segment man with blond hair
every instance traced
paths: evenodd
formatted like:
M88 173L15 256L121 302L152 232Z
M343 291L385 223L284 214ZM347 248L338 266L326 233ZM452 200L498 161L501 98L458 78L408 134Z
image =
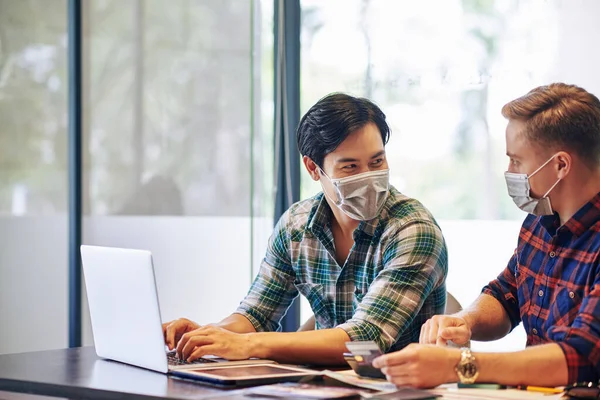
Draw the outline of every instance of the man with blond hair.
M476 301L465 310L453 315L436 315L423 324L419 343L376 359L374 365L382 369L390 381L398 385L432 387L447 382L494 382L507 385L559 386L582 381L597 381L600 377L600 186L600 102L597 97L577 86L556 83L537 88L503 106L502 113L508 120L506 131L506 149L510 162L505 176L509 194L517 206L528 213L521 228L516 248L505 270L485 287ZM459 349L447 347L447 341L466 346L470 340L489 341L504 337L522 321L527 335L527 346L524 350L508 353L473 353L467 348Z

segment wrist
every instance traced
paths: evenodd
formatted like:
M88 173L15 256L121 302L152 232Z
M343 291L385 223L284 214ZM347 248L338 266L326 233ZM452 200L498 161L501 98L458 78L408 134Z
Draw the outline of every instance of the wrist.
M458 345L462 345L464 347L470 347L470 340L472 339L473 333L474 317L472 314L464 312L465 313L458 314L457 317L461 318L464 322L469 334L469 339L464 343Z
M248 359L253 357L263 359L270 359L271 355L268 348L265 344L264 333L246 333L244 335L247 342L248 353Z
M461 318L464 322L468 330L471 331L473 321L471 317L472 316L467 313L463 312L457 314L456 317Z
M472 384L476 382L479 375L479 369L478 362L475 356L469 348L464 348L464 347L460 349L461 355L460 360L457 364L455 368L457 379L460 383L468 384Z
M448 348L449 352L448 358L449 362L448 375L447 373L446 382L449 383L453 383L458 381L459 379L456 369L457 366L461 360L461 350L457 348Z

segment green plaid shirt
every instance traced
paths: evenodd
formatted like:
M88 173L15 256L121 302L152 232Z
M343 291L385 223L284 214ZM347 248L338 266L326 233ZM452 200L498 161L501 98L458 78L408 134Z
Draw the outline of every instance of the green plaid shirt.
M399 350L412 342L418 342L421 325L434 314L444 314L446 300L447 250L441 231L433 217L421 203L405 196L391 186L389 196L379 216L373 220L361 222L354 232L354 244L344 265L340 266L336 261L333 235L331 229L332 212L322 193L292 205L280 219L269 241L267 252L258 274L247 295L235 312L246 317L258 331L276 331L281 329L279 322L294 298L300 293L308 299L316 318L316 328L321 329L338 327L346 331L352 341L375 340L384 352Z

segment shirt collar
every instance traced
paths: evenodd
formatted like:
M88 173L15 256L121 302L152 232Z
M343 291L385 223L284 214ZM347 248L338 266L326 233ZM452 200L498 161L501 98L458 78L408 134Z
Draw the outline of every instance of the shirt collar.
M580 236L582 234L594 225L600 220L600 193L598 193L588 202L575 213L564 225L569 230L576 236Z
M311 232L317 237L324 231L324 227L328 227L330 224L331 218L333 214L326 201L323 193L321 192L315 196L315 201L312 207L308 218L307 229Z
M600 193L599 193L577 211L563 226L573 234L577 237L581 235L599 221L600 221ZM551 235L554 235L560 227L560 221L558 213L554 213L554 215L544 216L540 217L540 222Z

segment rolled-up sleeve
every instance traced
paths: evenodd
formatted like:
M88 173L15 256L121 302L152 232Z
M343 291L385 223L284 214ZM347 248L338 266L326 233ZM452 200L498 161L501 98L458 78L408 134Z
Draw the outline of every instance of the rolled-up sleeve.
M569 382L592 381L597 381L600 377L600 278L597 276L591 291L583 300L576 318L571 326L553 326L548 331L548 336L551 341L555 342L560 346L564 353L568 368Z
M441 231L437 225L430 221L418 220L403 225L394 235L383 251L383 261L384 267L371 284L351 319L337 326L346 332L352 341L372 340L376 342L383 352L387 352L421 309L425 300L433 289L443 284L447 273L447 251Z
M281 330L280 320L287 310L292 301L299 293L294 285L295 274L291 265L288 249L289 243L289 234L287 230L289 211L280 218L268 243L266 255L262 262L258 273L247 294L238 307L235 312L244 316L251 322L257 332Z
M482 293L493 297L500 302L507 313L511 323L511 331L517 326L518 326L521 321L518 299L516 276L519 274L518 267L517 251L515 251L507 266L503 271L496 279L492 281L482 289Z

